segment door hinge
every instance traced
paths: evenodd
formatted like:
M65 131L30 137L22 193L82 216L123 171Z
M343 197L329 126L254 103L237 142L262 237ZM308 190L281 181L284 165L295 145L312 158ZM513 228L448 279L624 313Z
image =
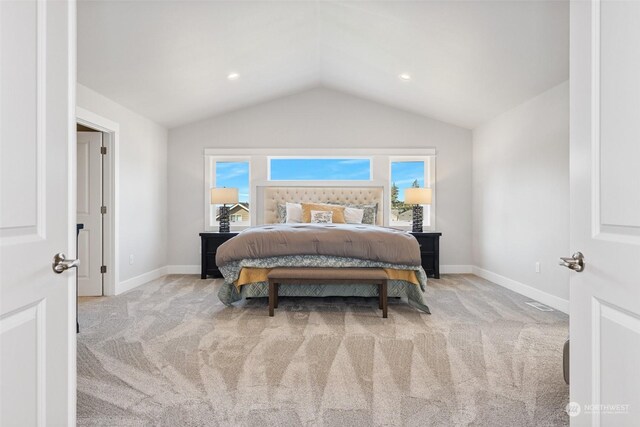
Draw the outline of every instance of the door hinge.
M105 146L101 146L100 149L100 151L102 155L106 155L107 153L107 147Z
M100 273L105 274L103 273L107 273L107 267L106 265L102 265L100 268Z
M105 206L101 206L100 211L102 215L103 213L103 215L107 213L107 207Z

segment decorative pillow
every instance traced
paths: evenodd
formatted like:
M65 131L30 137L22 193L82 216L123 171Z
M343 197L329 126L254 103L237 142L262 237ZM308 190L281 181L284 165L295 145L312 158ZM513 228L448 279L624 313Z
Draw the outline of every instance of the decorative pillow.
M312 210L311 213L311 223L332 223L333 212L331 211L322 211Z
M360 209L364 210L362 221L361 223L364 224L374 225L376 224L378 205L377 203L369 204L356 204L333 202L329 202L328 204L336 206L341 206Z
M344 214L346 224L361 224L363 219L364 211L363 209L354 208L350 207L345 207Z
M341 206L324 204L302 203L302 222L310 223L311 219L311 210L320 211L332 211L332 223L345 223L344 213L345 207Z
M302 204L291 203L287 202L286 205L286 223L301 223L303 218ZM309 222L308 220L304 222Z
M349 207L351 207L363 209L364 212L362 222L364 224L375 225L377 220L378 205L379 204L376 203L367 205L366 204L358 205L353 205Z
M277 203L277 208L276 213L277 223L285 223L287 218L286 211L286 204Z

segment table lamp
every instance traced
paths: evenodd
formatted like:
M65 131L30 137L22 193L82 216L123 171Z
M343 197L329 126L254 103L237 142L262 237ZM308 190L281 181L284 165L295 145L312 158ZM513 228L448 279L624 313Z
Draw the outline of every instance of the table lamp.
M432 203L432 188L407 188L405 191L405 197L404 204L413 205L413 223L412 232L423 232L423 205L428 205Z
M226 233L230 232L229 221L229 208L225 205L229 204L233 205L239 202L238 188L228 188L211 188L210 192L211 198L211 204L216 205L222 205L219 209L219 233Z

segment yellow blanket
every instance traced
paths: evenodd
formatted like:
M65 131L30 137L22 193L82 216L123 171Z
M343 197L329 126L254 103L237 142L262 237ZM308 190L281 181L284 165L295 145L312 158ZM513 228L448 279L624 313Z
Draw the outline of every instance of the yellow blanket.
M265 268L243 267L240 272L238 279L235 283L235 285L238 289L243 285L251 283L264 282L268 280L267 276L271 269L272 268ZM384 269L390 280L403 280L419 286L419 282L416 276L415 271L411 270L405 270L386 268Z

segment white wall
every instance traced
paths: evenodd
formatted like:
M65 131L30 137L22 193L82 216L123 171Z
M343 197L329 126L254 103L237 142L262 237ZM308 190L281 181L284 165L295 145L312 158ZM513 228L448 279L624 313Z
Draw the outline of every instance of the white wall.
M318 88L169 130L169 253L170 265L200 265L198 232L204 231L203 196L204 181L203 154L204 148L280 148L297 147L320 148L412 148L435 147L437 151L437 230L443 232L441 243L441 265L471 265L471 131L421 116L406 112L325 88Z
M120 283L166 266L168 241L167 230L167 145L168 132L165 128L80 84L77 87L77 105L82 108L119 124L120 128L119 145L119 175L120 179L119 210L119 279ZM134 263L130 266L129 259L130 255L134 255Z
M570 256L569 241L569 86L567 81L504 113L473 131L473 259L479 273L489 279L510 287L557 308L568 308L569 286L568 270L557 266L559 256ZM535 261L541 262L541 273L535 273Z

